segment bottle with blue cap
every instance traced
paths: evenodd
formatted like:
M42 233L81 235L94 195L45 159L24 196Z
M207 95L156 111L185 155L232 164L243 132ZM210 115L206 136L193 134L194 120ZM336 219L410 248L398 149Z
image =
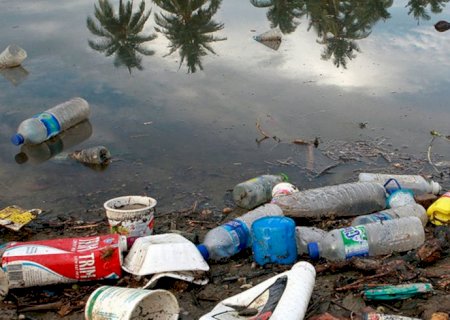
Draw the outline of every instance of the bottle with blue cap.
M211 230L206 234L202 244L198 245L197 247L205 260L221 260L232 256L247 248L251 247L252 243L252 238L250 232L253 222L263 217L272 216L282 216L283 214L282 210L275 204L266 204L246 213L243 215L226 223Z
M14 145L31 144L39 144L45 141L67 129L87 119L90 113L90 108L87 101L79 97L77 97L65 102L25 120L20 123L16 133L11 137L11 141Z
M308 250L309 256L313 259L324 258L331 261L344 261L356 257L376 256L390 254L394 252L402 252L411 250L416 248L423 244L425 240L425 235L424 228L420 219L416 217L405 217L398 219L374 222L364 225L353 226L332 230L319 242L312 242L308 244Z

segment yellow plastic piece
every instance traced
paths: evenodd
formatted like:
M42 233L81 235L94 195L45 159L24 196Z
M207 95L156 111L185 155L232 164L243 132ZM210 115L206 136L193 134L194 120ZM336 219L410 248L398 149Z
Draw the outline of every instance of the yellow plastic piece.
M0 224L6 227L15 231L18 231L20 228L34 219L43 211L39 209L34 209L28 210L21 208L18 206L12 205L14 206L9 206L1 210L0 211Z
M431 222L436 225L445 225L450 224L450 192L447 192L434 202L427 210L427 214Z

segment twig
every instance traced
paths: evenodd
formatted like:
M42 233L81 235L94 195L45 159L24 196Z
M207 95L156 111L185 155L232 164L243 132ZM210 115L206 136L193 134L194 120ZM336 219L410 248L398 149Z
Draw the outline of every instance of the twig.
M440 172L433 163L431 159L431 153L432 145L434 141L435 137L435 135L433 135L430 141L428 148L427 157L428 157L428 161L435 171L440 174Z
M392 271L388 271L378 274L377 274L370 276L364 277L350 284L346 285L342 287L336 288L335 291L343 291L360 288L362 286L374 286L374 284L367 284L361 285L361 283L365 281L382 277L392 273ZM381 284L377 284L378 287Z
M256 123L256 127L261 134L262 136L263 134L264 139L263 138L260 142L264 140L268 138L270 138L270 136L262 130L259 120L259 118Z
M78 229L86 229L98 227L98 226L102 224L100 223L97 223L93 224L78 226L76 226L70 227L75 230Z
M25 307L19 307L19 311L22 312L38 311L49 310L57 310L61 308L62 304L61 300L57 302L49 303L45 304L29 306Z

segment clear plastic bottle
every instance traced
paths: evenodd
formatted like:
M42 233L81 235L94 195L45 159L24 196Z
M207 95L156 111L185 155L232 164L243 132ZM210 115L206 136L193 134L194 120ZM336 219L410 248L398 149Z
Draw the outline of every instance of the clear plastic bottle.
M241 208L250 209L257 207L257 206L270 201L272 198L272 190L275 185L279 183L287 180L287 176L282 174L278 175L262 175L257 177L238 184L234 188L232 194L234 202Z
M309 254L312 259L317 259L321 257L331 261L343 261L354 257L375 256L389 254L393 252L402 252L417 248L424 243L425 237L425 233L422 223L418 217L405 217L404 218L370 223L365 225L354 226L332 230L319 242L313 242L308 244L308 250Z
M38 144L43 142L65 130L88 118L90 113L90 107L86 100L77 97L63 103L23 121L19 126L17 130L17 133L12 136L11 141L14 145L29 144Z
M316 218L331 216L354 216L379 211L386 208L386 194L385 189L382 184L367 182L355 182L353 183L341 184L312 189L305 190L288 195L280 195L272 199L272 203L279 205L285 216L293 217Z
M5 50L0 53L0 68L11 68L19 66L27 57L27 54L25 50L14 44L10 44Z
M322 240L326 235L327 231L315 227L297 226L295 229L296 233L296 237L297 253L299 255L308 254L308 243L313 242L318 242Z
M413 216L418 217L421 221L423 226L427 225L428 219L425 208L419 204L409 204L404 206L388 209L367 215L358 216L352 221L351 225L354 226L366 224L379 221L398 219L405 217Z
M246 213L243 215L209 231L206 235L202 244L196 246L206 260L219 260L233 256L242 250L251 246L252 242L250 232L253 222L260 218L268 216L282 216L283 214L282 210L277 205L271 204L266 204Z
M387 182L390 178L397 180L401 187L407 189L411 189L415 195L419 195L429 193L435 194L435 195L439 194L441 190L441 186L436 182L432 181L428 181L420 175L404 175L388 174L366 173L359 173L359 182L375 182L383 184Z

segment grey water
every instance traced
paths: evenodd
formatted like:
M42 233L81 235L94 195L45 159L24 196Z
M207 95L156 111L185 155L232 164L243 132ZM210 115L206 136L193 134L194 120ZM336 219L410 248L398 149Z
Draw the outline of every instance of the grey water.
M396 1L222 0L199 1L196 8L190 0L179 6L168 0L122 1L104 1L0 0L0 52L12 42L25 49L29 55L19 68L0 70L0 206L17 205L26 208L40 208L52 215L69 215L100 208L107 199L127 195L148 195L158 200L158 210L169 212L193 206L195 202L219 210L230 204L228 194L235 184L260 174L285 172L300 189L356 179L355 170L374 170L378 164L383 171L430 174L447 185L448 169L440 168L447 175L440 175L428 165L427 153L433 129L444 137L449 135L450 67L450 32L437 32L433 25L440 20L450 20L448 1ZM19 148L8 141L22 120L76 96L84 97L90 104L92 111L89 121L40 146ZM338 162L330 158L324 146L344 142L351 144L360 141L375 141L392 150L391 157L398 151L421 162L416 166L387 162L381 156L368 163L356 158ZM102 170L94 170L66 157L68 152L98 145L106 146L111 151L112 163ZM448 141L440 136L433 143L433 161L446 162L450 156ZM259 42L253 38L269 31L279 36L273 41ZM319 141L318 149L303 142Z

